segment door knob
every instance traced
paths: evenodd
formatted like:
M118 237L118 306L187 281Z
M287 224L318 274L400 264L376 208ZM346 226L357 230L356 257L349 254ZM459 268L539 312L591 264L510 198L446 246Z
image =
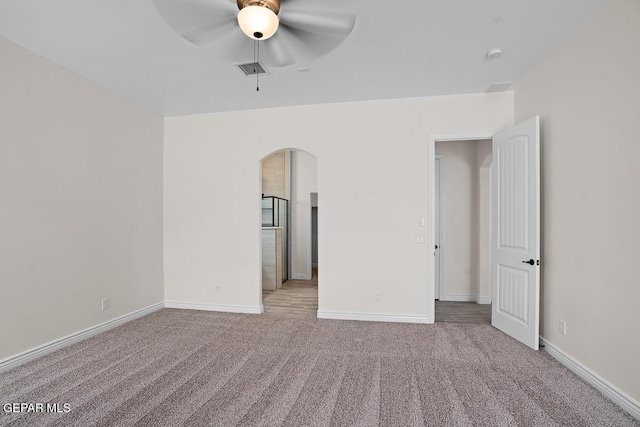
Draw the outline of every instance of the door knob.
M525 263L532 265L535 265L535 261L532 259L523 261L521 262Z

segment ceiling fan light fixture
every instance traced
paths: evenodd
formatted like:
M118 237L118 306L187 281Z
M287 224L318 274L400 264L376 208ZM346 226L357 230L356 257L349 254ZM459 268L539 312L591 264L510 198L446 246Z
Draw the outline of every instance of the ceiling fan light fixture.
M273 36L276 32L279 26L279 20L276 14L273 10L262 3L257 4L250 4L242 8L239 12L237 16L238 23L243 32L250 38L258 40L265 40Z

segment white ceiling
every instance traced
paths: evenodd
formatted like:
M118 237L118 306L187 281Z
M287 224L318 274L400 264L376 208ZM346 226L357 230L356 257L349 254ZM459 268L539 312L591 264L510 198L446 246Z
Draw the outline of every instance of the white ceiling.
M222 58L220 42L204 48L197 47L182 39L164 22L150 0L0 0L0 34L98 84L165 116L336 102L484 92L492 83L510 81L517 82L526 76L608 0L409 0L401 1L357 0L357 18L353 32L338 48L308 65L309 71L300 71L298 66L269 69L269 75L261 76L260 91L256 92L255 78L246 77L233 63L253 60L253 51L239 52L239 62ZM484 55L493 47L503 48L504 55L496 60L487 60Z

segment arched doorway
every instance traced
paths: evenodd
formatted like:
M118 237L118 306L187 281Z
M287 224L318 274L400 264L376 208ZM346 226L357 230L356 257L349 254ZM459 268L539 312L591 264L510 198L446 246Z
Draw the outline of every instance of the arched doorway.
M280 312L302 314L316 316L318 304L318 264L314 265L313 213L317 213L317 158L308 152L295 149L283 149L270 154L261 160L261 204L262 228L261 232L262 260L261 290L263 311L267 313Z

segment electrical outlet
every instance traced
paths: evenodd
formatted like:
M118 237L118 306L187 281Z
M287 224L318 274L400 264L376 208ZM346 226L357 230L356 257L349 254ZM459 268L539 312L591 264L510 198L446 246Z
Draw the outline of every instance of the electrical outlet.
M104 310L108 309L109 307L109 299L107 298L101 300L101 309Z
M561 334L566 335L566 321L562 320L560 320L559 323L559 330Z
M375 302L380 302L381 300L381 292L375 292L374 294L374 298Z
M425 244L425 237L421 235L417 235L416 238L416 244Z

